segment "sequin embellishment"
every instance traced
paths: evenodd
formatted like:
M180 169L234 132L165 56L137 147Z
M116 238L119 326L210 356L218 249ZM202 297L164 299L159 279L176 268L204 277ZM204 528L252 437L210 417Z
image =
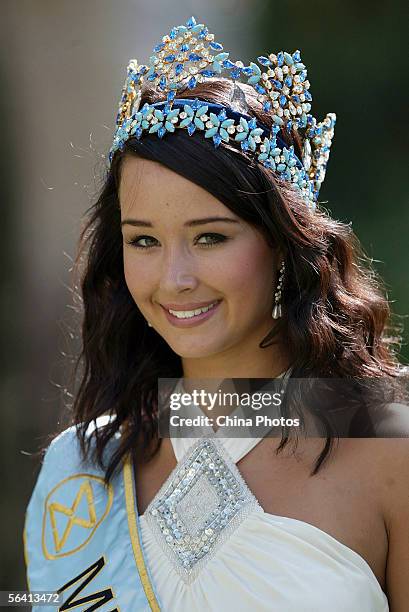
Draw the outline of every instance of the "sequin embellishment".
M146 521L164 552L168 557L176 571L186 583L191 583L218 548L236 529L251 512L263 510L245 482L238 469L219 440L215 438L203 438L194 444L166 481L148 507L145 513Z

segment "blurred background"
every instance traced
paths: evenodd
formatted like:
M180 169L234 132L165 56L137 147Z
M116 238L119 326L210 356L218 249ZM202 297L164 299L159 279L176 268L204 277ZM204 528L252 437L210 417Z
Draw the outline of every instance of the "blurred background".
M408 259L409 247L407 84L407 28L403 1L385 3L378 0L315 2L264 0L180 0L176 3L160 0L1 0L0 121L2 138L0 172L2 195L1 214L1 368L0 390L1 412L0 445L1 494L0 523L0 590L26 589L22 537L24 514L39 468L39 459L32 456L64 420L64 389L70 369L69 356L78 346L73 336L77 324L72 306L70 270L83 213L93 202L100 186L128 58L148 61L151 49L171 27L185 22L192 15L206 24L233 58L247 62L264 53L300 49L308 70L313 98L313 113L320 121L328 111L336 112L338 119L328 172L320 197L336 218L350 222L385 281L398 321L407 327L406 315L409 311ZM408 362L408 345L402 346L402 359Z

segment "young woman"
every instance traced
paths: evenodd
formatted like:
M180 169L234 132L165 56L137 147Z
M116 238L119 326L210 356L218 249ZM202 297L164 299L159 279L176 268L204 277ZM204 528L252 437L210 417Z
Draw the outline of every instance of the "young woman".
M334 220L316 205L329 154L335 119L331 114L320 124L310 114L309 82L298 52L258 57L260 65L231 62L206 27L192 19L174 29L156 46L149 66L139 66L134 59L128 69L105 186L90 215L79 246L84 313L81 381L73 407L73 426L56 437L49 447L26 514L25 537L29 585L32 590L58 591L62 610L222 610L240 610L399 612L407 612L409 563L406 541L409 536L409 448L403 437L409 429L404 403L385 403L379 417L367 412L364 426L355 419L334 446L335 433L330 417L337 398L320 410L304 401L301 431L283 429L282 437L222 437L207 426L199 438L159 438L158 379L183 377L186 390L194 380L208 379L215 390L231 378L303 380L329 379L347 382L345 396L360 394L382 405L381 384L369 391L365 381L380 381L403 399L403 373L387 333L389 307L350 227ZM326 434L314 436L306 424L312 420Z

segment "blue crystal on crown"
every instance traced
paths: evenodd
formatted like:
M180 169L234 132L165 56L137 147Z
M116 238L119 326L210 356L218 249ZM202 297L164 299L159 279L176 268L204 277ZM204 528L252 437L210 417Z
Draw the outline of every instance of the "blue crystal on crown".
M204 24L197 23L192 16L185 24L174 27L154 48L148 65L139 65L136 59L130 61L117 115L115 135L109 155L110 161L130 137L142 138L145 134L156 134L159 139L174 132L176 128L186 129L190 136L199 131L217 147L223 142L236 141L244 153L252 156L281 179L289 182L300 191L310 207L315 208L320 188L325 176L336 119L335 113L328 113L323 121L319 122L310 114L312 98L306 68L301 59L300 51L263 55L246 67L241 61L232 61ZM188 89L194 90L197 84L216 77L221 77L245 83L253 87L264 111L270 114L273 126L269 133L253 119L242 116L235 120L226 114L227 109L209 113L215 105L196 99L190 101L177 98L177 91ZM166 101L140 107L143 84L146 80L166 95ZM292 131L298 132L302 145L302 158L296 157L293 146L286 147L279 134Z

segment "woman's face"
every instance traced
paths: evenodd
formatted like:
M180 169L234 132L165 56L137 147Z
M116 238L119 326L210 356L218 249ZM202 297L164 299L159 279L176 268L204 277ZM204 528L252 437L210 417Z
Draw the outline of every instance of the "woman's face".
M183 358L200 358L238 350L252 342L255 348L273 325L271 315L277 263L275 255L260 232L232 212L208 192L159 163L128 156L123 163L120 187L120 194L125 279L132 297L143 315L176 353ZM193 311L211 306L207 312L193 315Z

